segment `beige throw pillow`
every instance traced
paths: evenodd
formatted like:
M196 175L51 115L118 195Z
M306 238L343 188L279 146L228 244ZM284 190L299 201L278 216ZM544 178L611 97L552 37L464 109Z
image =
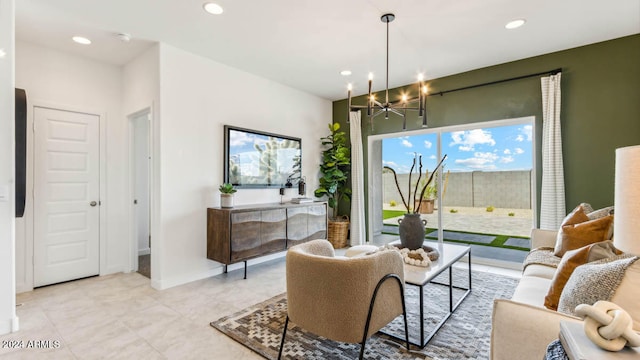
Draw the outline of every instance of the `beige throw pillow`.
M561 294L558 306L558 312L575 315L575 307L580 304L586 304L591 305L600 300L612 301L629 313L636 324L640 316L640 307L637 300L637 289L626 289L630 285L638 284L632 280L626 281L628 267L634 268L630 276L638 275L637 269L633 264L637 263L638 257L629 254L626 254L604 259L578 266L568 280ZM619 288L625 280L625 290L621 292ZM629 299L634 291L633 300ZM615 296L620 291L622 296Z
M558 233L554 250L554 256L562 257L566 251L580 248L587 245L605 240L613 221L613 216L609 215L598 219L590 220L584 211L582 205L578 205L563 221L561 227Z
M544 306L552 310L557 310L559 301L563 288L569 279L575 268L586 263L614 256L620 253L613 245L612 241L604 241L584 246L578 249L568 251L564 254L551 282L550 288L545 298Z

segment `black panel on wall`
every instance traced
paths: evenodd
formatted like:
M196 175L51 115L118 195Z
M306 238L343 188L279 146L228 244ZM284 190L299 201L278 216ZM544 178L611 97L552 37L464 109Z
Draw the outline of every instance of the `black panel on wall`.
M15 185L15 194L16 198L15 205L15 217L22 217L24 213L26 196L26 162L27 140L27 102L25 90L16 88L15 91L15 173L16 180Z

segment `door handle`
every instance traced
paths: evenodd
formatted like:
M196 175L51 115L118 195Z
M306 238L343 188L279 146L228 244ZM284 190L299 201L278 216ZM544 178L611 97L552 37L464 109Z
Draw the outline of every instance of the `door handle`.
M90 206L95 207L97 204L97 202L95 201L91 201L90 204Z

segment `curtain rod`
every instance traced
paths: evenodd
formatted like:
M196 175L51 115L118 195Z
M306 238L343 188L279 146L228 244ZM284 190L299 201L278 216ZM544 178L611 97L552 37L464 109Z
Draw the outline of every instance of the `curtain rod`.
M432 96L439 95L441 96L447 93L470 89L480 87L506 82L528 78L543 75L555 75L561 72L563 68L559 68L543 72L516 77L500 80L478 84L459 88L437 92L431 94L427 94L427 96Z

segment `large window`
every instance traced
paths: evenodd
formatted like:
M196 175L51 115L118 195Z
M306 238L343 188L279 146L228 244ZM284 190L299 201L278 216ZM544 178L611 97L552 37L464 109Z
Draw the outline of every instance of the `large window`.
M424 179L424 171L430 173L444 154L448 156L441 172L423 200L433 200L431 205L422 204L420 208L422 218L427 220L427 238L443 241L467 241L471 243L510 249L527 249L530 230L534 224L535 190L533 117L474 124L469 126L461 126L432 129L374 137L369 140L370 174L372 184L379 182L379 186L370 186L370 231L374 233L393 233L398 220L406 210L392 175L379 169L387 165L397 172L401 190L408 203L406 190L409 186L409 172L415 158L422 158ZM415 188L418 169L414 169L411 188ZM373 207L381 207L383 211L371 211ZM411 208L417 207L418 203L410 203Z

